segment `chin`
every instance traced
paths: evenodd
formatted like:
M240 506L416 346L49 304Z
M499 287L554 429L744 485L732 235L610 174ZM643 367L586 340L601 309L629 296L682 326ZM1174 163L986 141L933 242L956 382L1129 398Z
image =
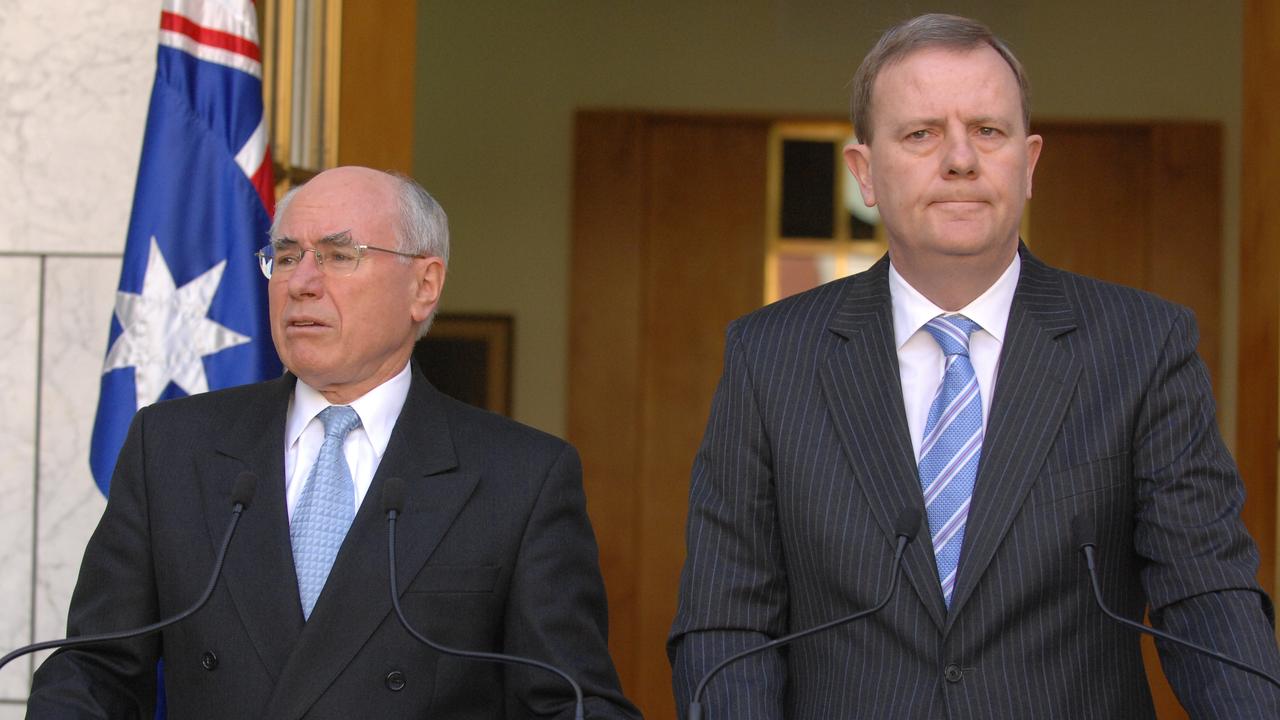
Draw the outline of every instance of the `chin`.
M1017 246L1017 237L1015 233L1012 240L997 240L989 231L957 232L952 227L951 232L937 234L934 241L927 245L929 250L940 254L957 257L970 257L995 256L1013 252Z
M943 242L931 243L917 247L917 252L922 256L944 257L956 259L982 257L997 252L999 249L989 243L975 241L973 242L950 240Z
M319 362L295 353L288 360L282 359L283 364L296 376L303 380L313 387L319 387L316 382L324 382L333 370L327 363Z

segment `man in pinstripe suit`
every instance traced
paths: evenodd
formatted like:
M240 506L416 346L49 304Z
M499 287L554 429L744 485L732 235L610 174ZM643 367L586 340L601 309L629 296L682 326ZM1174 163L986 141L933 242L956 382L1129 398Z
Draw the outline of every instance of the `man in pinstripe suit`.
M1243 486L1216 429L1214 404L1190 312L1149 295L1046 267L1021 246L1017 233L1042 141L1029 131L1026 79L1011 51L979 22L929 14L887 31L854 78L854 125L861 141L844 152L868 203L880 207L890 253L870 270L764 308L733 323L727 333L725 368L692 477L687 557L669 649L678 704L683 709L700 677L717 661L744 648L872 606L890 585L894 519L903 508L917 508L926 519L903 558L903 581L888 606L871 618L741 662L716 677L703 700L715 718L1152 718L1138 636L1105 618L1096 606L1069 526L1081 514L1096 525L1103 593L1113 608L1133 619L1148 609L1156 625L1276 672L1280 669L1270 601L1256 583L1257 551L1239 519ZM1280 693L1254 677L1173 647L1161 646L1162 664L1184 706L1195 718L1280 718Z

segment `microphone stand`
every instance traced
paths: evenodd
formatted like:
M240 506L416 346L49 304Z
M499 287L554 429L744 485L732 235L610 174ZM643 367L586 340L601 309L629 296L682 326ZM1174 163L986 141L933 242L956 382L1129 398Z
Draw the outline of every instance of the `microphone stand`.
M571 686L575 696L575 720L583 720L583 695L579 684L565 672L547 663L532 659L512 655L455 649L434 642L412 627L404 613L399 600L395 546L396 523L403 506L403 481L399 478L388 478L383 487L383 502L388 524L388 554L391 601L397 618L406 631L417 640L440 653L470 659L534 667L556 674Z
M882 609L895 594L902 557L906 547L913 538L920 524L921 516L918 510L906 507L897 517L894 526L897 542L892 563L893 569L888 590L875 606L792 634L780 637L758 646L741 651L719 662L703 677L696 688L687 712L687 720L703 720L703 711L700 699L708 683L727 666L745 657L790 643L794 641L871 615Z
M1187 648L1259 677L1280 689L1280 680L1263 670L1204 646L1121 616L1114 612L1104 603L1095 562L1096 545L1092 538L1092 530L1089 523L1081 514L1072 519L1072 533L1079 550L1083 553L1096 603L1105 615L1116 622L1132 629Z
M254 494L256 486L256 476L248 472L242 472L237 478L232 492L233 506L231 519L225 532L215 560L214 570L206 587L199 599L190 607L176 615L140 628L92 635L39 642L19 648L0 658L0 668L17 658L30 653L58 647L71 648L122 640L153 633L185 619L203 607L211 597L221 573L226 554L242 513L247 507Z

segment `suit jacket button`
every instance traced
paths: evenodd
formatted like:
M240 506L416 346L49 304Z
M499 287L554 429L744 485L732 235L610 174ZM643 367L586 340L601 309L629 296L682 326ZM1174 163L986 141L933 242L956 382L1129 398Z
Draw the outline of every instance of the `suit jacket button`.
M385 686L391 691L396 692L402 691L406 684L405 676L401 671L393 670L386 675L384 681Z
M209 671L213 671L218 667L219 661L217 655L212 651L207 651L202 654L200 661L203 668Z
M948 664L944 670L944 678L951 683L958 683L963 677L963 672L960 667L955 664Z

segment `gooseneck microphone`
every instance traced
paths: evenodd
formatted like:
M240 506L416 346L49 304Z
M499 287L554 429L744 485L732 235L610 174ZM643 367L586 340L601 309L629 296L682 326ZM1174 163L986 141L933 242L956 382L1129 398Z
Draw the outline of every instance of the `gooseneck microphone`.
M1093 524L1084 513L1074 517L1071 522L1071 527L1073 542L1084 556L1094 596L1097 604L1104 614L1113 620L1136 631L1180 645L1229 665L1258 676L1280 689L1280 681L1265 671L1247 663L1228 656L1209 648L1175 636L1121 616L1111 610L1105 603L1103 599L1095 561L1096 544Z
M141 628L40 642L18 648L0 659L0 669L16 658L37 651L59 647L68 648L124 640L153 633L185 619L203 607L211 597L221 573L226 554L242 513L249 505L256 491L257 476L246 470L240 473L235 480L231 494L232 504L232 515L216 557L214 569L203 593L193 605L176 615Z
M388 534L389 583L392 605L399 622L412 637L439 653L474 660L535 667L557 675L571 686L575 696L575 720L583 720L583 695L579 684L565 672L550 664L529 658L505 654L455 649L436 643L413 628L407 619L400 603L397 577L396 548L396 524L398 516L403 512L404 498L404 481L397 477L391 477L384 482L382 492L383 509L387 517Z
M700 699L710 681L726 667L748 656L785 645L797 640L870 616L886 606L895 593L902 559L906 547L914 538L921 524L921 512L917 509L909 507L899 512L893 526L897 540L892 565L892 572L888 589L878 603L872 607L792 634L780 637L755 647L749 648L724 659L707 672L697 686L687 711L687 720L702 720L703 714Z

